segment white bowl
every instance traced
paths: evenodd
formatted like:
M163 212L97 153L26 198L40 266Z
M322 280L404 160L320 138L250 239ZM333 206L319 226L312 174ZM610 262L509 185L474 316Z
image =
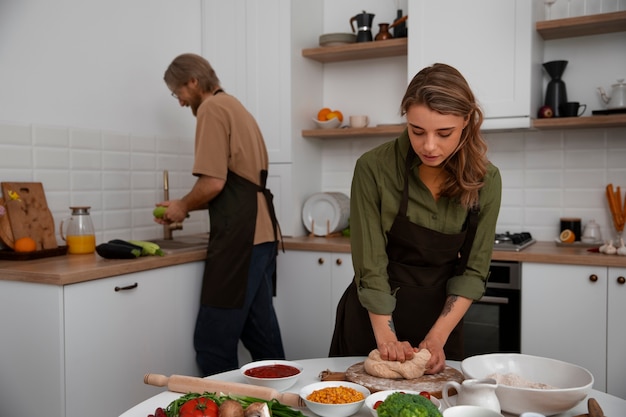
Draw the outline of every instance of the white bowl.
M546 384L557 388L551 389L513 387L499 383L496 391L502 410L514 414L520 414L524 412L535 412L548 416L569 410L585 399L593 384L595 378L588 370L580 366L553 359L522 354L485 354L467 358L461 362L462 371L467 378L473 378L482 379L497 374L501 375L510 373L532 382Z
M304 401L309 409L318 416L327 417L348 417L358 412L364 404L366 398L370 395L370 391L366 388L358 384L344 381L327 381L323 382L319 382L307 385L300 390L300 396ZM327 404L315 402L307 400L308 396L315 391L330 387L338 387L341 386L354 389L362 393L365 399L357 402L342 404Z
M373 417L378 417L377 411L374 409L374 405L379 401L383 401L391 394L395 392L402 392L406 394L410 394L419 395L418 391L403 390L397 389L399 390L387 390L375 392L368 396L365 400L365 405L369 410ZM430 401L441 411L441 403L438 399L431 395Z
M241 367L240 371L249 384L273 388L279 391L283 391L294 385L301 374L303 369L301 365L296 362L281 360L265 360L259 361L251 362ZM271 366L273 365L283 365L292 367L298 369L298 373L292 376L273 378L256 377L248 375L246 375L246 371L255 368L266 366Z
M324 129L328 129L337 128L341 125L341 121L337 118L336 117L326 121L320 121L315 118L312 119L315 123L318 128Z

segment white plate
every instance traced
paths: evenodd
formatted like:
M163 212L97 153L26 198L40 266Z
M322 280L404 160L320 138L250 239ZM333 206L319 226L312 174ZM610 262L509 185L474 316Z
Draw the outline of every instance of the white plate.
M348 226L349 214L349 197L342 193L330 192L328 193L318 193L313 195L307 199L303 207L302 214L302 219L306 229L310 232L317 236L325 236L329 234L342 231Z

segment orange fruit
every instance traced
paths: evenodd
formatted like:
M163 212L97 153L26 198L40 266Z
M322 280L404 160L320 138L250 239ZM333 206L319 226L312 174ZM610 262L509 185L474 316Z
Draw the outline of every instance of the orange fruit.
M37 247L36 241L29 237L24 237L17 239L14 243L14 250L17 252L32 252L36 251Z
M340 111L336 110L332 111L326 115L326 120L330 120L334 118L338 118L341 121L343 121L343 115Z
M575 236L574 232L568 229L564 229L561 233L559 237L561 241L561 242L568 243L573 243L575 240Z
M328 120L327 117L328 114L331 113L332 110L329 108L325 107L325 108L320 109L318 113L317 118L320 121L324 121Z

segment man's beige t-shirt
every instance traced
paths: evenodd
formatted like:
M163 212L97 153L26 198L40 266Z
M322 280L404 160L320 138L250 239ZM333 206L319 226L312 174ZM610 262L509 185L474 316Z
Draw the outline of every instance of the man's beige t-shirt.
M260 185L260 171L268 169L268 155L262 134L254 118L236 98L226 93L221 92L204 100L198 109L195 144L195 156L193 170L193 174L197 176L202 175L219 178L226 181L229 170L255 184ZM257 193L257 214L254 245L275 240L274 232L266 201L262 193Z

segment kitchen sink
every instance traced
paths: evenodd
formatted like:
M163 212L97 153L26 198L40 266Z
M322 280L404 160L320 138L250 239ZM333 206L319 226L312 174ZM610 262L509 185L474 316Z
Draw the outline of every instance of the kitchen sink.
M208 244L209 233L201 235L177 236L172 239L155 239L150 241L159 245L162 250L166 251L189 250L197 249L202 248L206 248Z

